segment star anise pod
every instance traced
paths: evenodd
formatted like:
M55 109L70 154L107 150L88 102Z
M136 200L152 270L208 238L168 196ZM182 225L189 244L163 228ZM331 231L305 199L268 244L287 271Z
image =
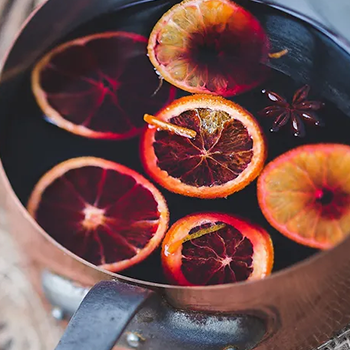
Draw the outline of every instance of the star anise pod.
M317 126L323 126L324 124L322 120L317 116L315 112L323 107L324 103L317 101L312 101L306 100L310 91L310 86L306 85L295 92L292 103L288 103L286 100L275 92L263 90L266 95L274 104L265 108L259 112L260 115L265 116L274 117L275 120L270 130L276 132L290 121L294 136L301 137L305 137L305 127L303 121L304 120Z

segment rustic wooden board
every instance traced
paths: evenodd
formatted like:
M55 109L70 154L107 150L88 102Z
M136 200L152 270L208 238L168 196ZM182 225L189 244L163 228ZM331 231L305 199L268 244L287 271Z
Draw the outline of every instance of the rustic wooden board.
M29 273L21 261L20 255L15 243L7 230L6 219L6 214L3 208L3 194L0 197L0 350L52 350L56 345L62 331L44 307L39 296L35 292L28 277ZM4 56L16 35L22 23L36 5L42 2L42 0L0 0L0 61L2 62Z
M55 322L51 316L44 307L39 297L34 290L28 278L28 274L26 268L21 262L20 255L16 246L6 228L4 211L0 210L0 350L53 350L61 333L61 329Z

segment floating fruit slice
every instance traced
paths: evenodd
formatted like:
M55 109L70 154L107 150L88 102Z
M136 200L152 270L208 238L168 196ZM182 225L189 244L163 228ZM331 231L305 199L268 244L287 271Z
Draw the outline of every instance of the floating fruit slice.
M92 35L77 39L61 45L52 50L39 61L32 72L32 89L36 99L47 119L58 126L71 132L85 137L107 139L125 139L130 138L140 133L144 126L142 118L145 109L152 113L156 112L168 101L174 100L175 89L168 84L164 85L157 93L153 95L159 84L159 78L154 74L154 70L146 55L147 38L137 34L122 32L106 32Z
M118 272L142 261L159 245L168 227L168 211L166 203L159 191L144 177L132 170L114 162L92 157L84 157L68 160L58 165L44 175L35 187L28 202L28 211L45 231L59 243L72 252L84 259L107 270Z
M301 244L322 249L331 248L347 236L350 232L350 146L335 144L317 144L298 147L280 156L266 166L258 181L258 196L260 208L270 224L287 237Z
M254 280L263 278L271 272L274 258L273 246L269 234L261 228L246 221L231 215L216 213L201 213L182 218L173 225L167 233L162 246L162 262L165 273L171 283L188 286L193 285L210 285L231 283L248 280Z
M269 47L269 41L262 27L253 15L230 0L185 0L173 7L165 13L155 26L149 38L148 49L149 58L154 66L164 79L183 90L194 93L208 93L229 96L244 92L260 84L266 76L267 68L264 64L268 61Z
M195 95L181 98L175 101L156 115L157 120L172 124L172 128L164 126L162 130L151 126L145 130L141 144L141 159L145 169L151 177L161 185L170 191L187 196L205 198L212 198L225 197L245 187L257 177L263 167L266 156L266 150L264 138L258 123L248 112L238 105L219 96L205 95ZM194 131L194 138L179 135L170 130L181 126L179 133L186 129ZM147 120L152 124L152 120L145 118ZM163 127L158 122L158 128Z

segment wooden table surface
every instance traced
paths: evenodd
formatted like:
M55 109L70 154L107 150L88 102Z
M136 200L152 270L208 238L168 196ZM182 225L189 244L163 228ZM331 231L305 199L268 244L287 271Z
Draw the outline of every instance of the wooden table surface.
M53 350L62 331L44 307L39 297L35 292L27 276L26 270L21 261L20 255L16 246L7 230L6 221L6 217L4 210L0 210L0 350Z
M25 266L21 261L21 257L16 245L7 229L6 220L6 213L4 209L3 197L0 193L0 350L53 350L62 332L61 329L44 307L39 297L35 292L28 278L28 274ZM0 0L0 60L3 61L3 58L22 24L34 7L40 4L44 0Z

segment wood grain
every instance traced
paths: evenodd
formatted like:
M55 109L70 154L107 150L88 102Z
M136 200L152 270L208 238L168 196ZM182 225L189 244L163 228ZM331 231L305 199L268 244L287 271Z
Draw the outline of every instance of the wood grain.
M1 209L0 214L0 302L0 350L49 350L53 349L57 342L62 331L45 309L39 297L35 292L28 278L28 274L27 269L23 265L16 246L8 232L7 232L4 213Z
M6 218L6 214L4 210L3 195L0 190L0 350L51 350L55 347L62 332L61 328L54 320L44 307L40 298L35 291L28 277L29 273L28 269L24 266L17 247L7 229ZM24 21L34 7L40 4L44 0L0 0L0 58L2 63L4 56Z
M44 1L42 0L0 0L0 57L2 62L4 56L9 48L16 35L20 28L22 24L34 8L39 5Z

